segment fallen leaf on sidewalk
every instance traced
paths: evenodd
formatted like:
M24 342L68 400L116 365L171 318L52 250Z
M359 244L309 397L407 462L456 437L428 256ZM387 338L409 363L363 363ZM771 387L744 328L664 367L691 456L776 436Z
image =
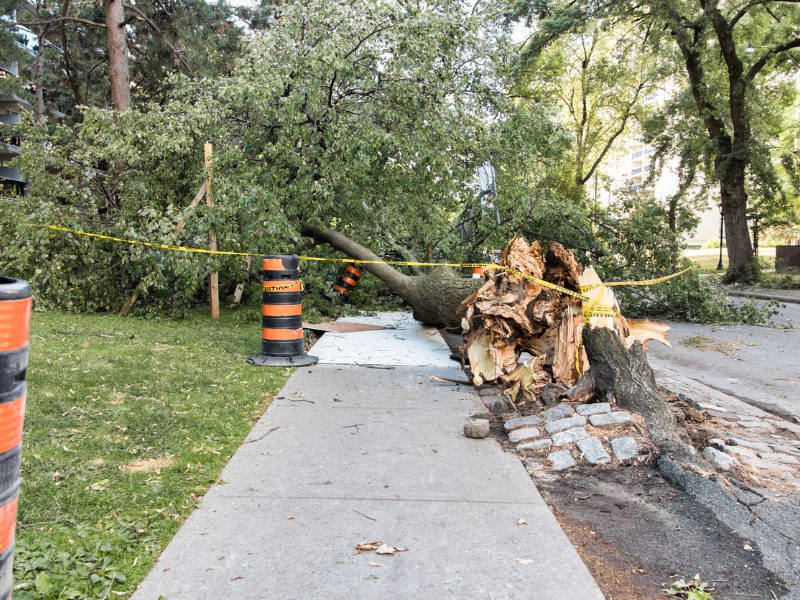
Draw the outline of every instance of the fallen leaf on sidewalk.
M521 518L517 521L517 525L525 525L527 524L527 520L523 518Z
M296 517L293 515L288 515L287 518L287 520L295 520Z
M370 567L381 567L384 565L379 563L373 562L371 562L367 565Z
M515 561L521 564L526 565L534 563L534 560L530 559L522 558L515 558Z
M392 555L396 552L395 548L386 544L384 544L377 548L376 552L377 554L386 555Z
M366 552L377 550L381 546L382 542L380 541L374 541L372 542L366 542L360 543L356 545L356 554L360 554Z

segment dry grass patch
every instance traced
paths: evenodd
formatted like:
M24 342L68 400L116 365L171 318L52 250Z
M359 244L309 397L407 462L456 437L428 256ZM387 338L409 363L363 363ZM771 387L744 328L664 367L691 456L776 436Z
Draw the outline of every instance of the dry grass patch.
M175 459L170 457L162 457L160 458L145 458L137 459L120 467L120 470L127 473L146 472L159 472L163 469L175 465Z

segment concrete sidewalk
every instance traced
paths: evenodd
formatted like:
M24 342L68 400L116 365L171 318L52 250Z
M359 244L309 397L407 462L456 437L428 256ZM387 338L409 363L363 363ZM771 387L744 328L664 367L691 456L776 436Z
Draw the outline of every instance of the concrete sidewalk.
M517 457L503 451L495 439L469 440L461 432L464 420L484 407L470 387L435 383L429 376L463 377L455 367L416 365L384 369L335 363L337 346L350 363L381 365L382 359L369 349L396 343L409 363L415 354L427 360L447 351L435 337L403 318L396 329L322 338L318 349L327 364L298 370L249 435L199 507L185 523L133 597L137 600L272 599L437 599L441 598L480 599L600 600L604 597L544 502ZM355 544L377 540L409 550L395 555L355 554Z

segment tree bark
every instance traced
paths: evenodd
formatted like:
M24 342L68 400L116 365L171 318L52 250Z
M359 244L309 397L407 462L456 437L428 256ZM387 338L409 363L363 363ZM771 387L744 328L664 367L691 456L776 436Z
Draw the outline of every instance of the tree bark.
M676 419L671 410L659 391L652 371L641 343L637 341L629 350L616 333L607 328L597 327L583 331L583 340L591 367L589 371L595 392L601 395L613 392L618 406L633 411L644 418L654 442L660 446L678 441L680 437Z
M746 171L750 161L749 148L752 138L746 103L747 82L749 75L744 73L743 64L737 54L733 30L735 23L724 18L716 3L701 3L704 15L709 17L720 46L720 51L725 62L729 90L726 107L730 118L729 126L720 111L711 100L706 75L697 45L706 41L701 34L706 25L702 20L691 24L693 35L689 34L686 25L689 21L680 15L674 6L669 7L671 33L681 51L695 104L714 148L716 177L720 184L720 199L726 225L726 237L729 266L723 282L753 283L759 276L757 263L754 257L747 224L747 196L745 184Z
M751 283L757 280L759 273L751 242L747 218L747 200L748 196L745 187L745 166L742 161L734 159L729 161L720 185L721 200L725 221L725 235L729 264L727 273L723 279L724 284L737 282Z
M363 265L364 269L380 279L413 308L414 318L425 324L440 327L451 327L461 324L456 310L463 300L478 288L482 281L469 278L460 278L451 268L435 267L428 273L413 276L405 275L390 265L381 262L376 264L367 263ZM303 233L313 238L318 242L325 243L355 259L367 261L381 261L376 254L339 232L327 228L309 225L305 227Z
M37 32L38 42L37 53L34 71L33 83L35 88L34 122L39 123L42 121L45 111L44 92L44 74L45 52L46 47L45 36L47 32L47 28L43 28Z
M104 0L107 36L108 62L108 74L110 85L112 106L114 110L121 112L127 111L131 104L127 38L125 30L125 18L122 0Z

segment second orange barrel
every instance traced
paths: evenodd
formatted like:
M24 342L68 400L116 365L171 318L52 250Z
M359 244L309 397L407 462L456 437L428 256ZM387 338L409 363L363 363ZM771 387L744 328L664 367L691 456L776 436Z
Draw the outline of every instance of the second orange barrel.
M348 265L343 273L332 287L337 292L346 297L357 285L363 273L362 268L358 265Z

